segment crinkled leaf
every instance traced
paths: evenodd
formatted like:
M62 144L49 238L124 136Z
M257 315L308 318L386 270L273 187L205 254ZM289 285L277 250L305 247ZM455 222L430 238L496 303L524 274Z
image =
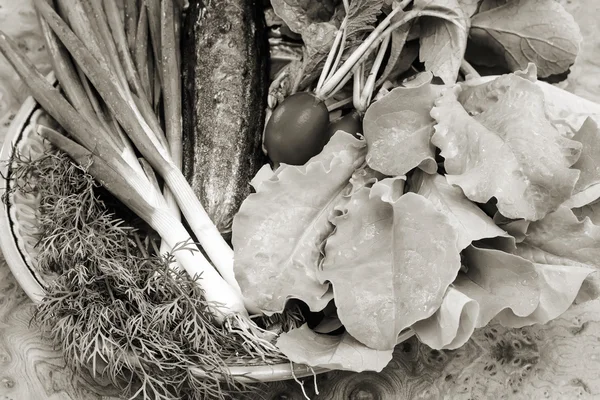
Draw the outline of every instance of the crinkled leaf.
M447 19L432 17L420 17L421 34L420 39L420 60L425 63L425 68L442 79L444 83L449 84L455 83L466 48L469 29L469 20L457 0L415 0L415 8L425 10L432 10L443 13Z
M546 82L540 81L536 81L536 85L541 89L544 95L545 110L548 117L555 125L563 125L567 127L571 133L570 136L580 129L587 118L593 118L597 124L600 124L600 104L594 102L576 95ZM488 83L498 78L498 76L482 76L484 77L471 79L461 83L461 87L473 87ZM531 74L536 70L534 64L530 64L526 72L531 70Z
M566 207L562 206L555 212L548 215L544 219L531 224L528 230L526 239L517 248L516 254L540 264L546 264L559 266L586 267L596 268L596 272L585 281L577 300L587 300L595 298L600 294L600 277L598 271L600 267L600 226L596 225L588 218L579 221L574 213Z
M514 74L505 75L485 84L486 88L480 91L497 100L488 103L486 108L470 111L476 115L471 116L457 100L458 86L446 92L436 103L431 115L438 121L431 141L441 150L449 183L460 186L467 197L476 202L485 203L493 197L497 199L498 210L505 216L512 219L538 220L554 210L571 196L579 171L569 168L579 158L581 143L563 137L546 117L542 93L535 83Z
M582 39L578 25L570 14L556 0L514 0L477 14L472 19L469 35L470 39L477 43L487 46L496 53L504 56L511 71L525 68L530 61L538 66L540 76L544 77L565 72L574 62L579 50Z
M510 87L513 76L522 78L531 82L537 82L537 67L533 64L529 64L525 70L516 71L511 74L498 76L493 79L477 78L467 80L459 84L461 88L458 94L458 100L467 112L471 115L477 115L498 103L498 97ZM483 81L476 84L479 81Z
M313 331L305 324L299 328L282 333L279 337L276 344L279 349L290 361L314 367L322 367L332 369L360 372L365 371L375 371L379 372L392 360L392 349L386 350L374 350L359 342L347 333L337 336L320 334Z
M322 309L332 297L327 292L328 286L316 280L316 272L320 259L322 243L333 229L328 220L356 168L363 164L366 151L365 143L344 132L337 132L321 153L302 166L283 165L277 170L272 178L261 183L255 194L251 194L243 203L233 222L234 271L245 296L266 312L281 312L286 301L291 298L297 298L306 302L312 310Z
M430 317L424 320L416 322L412 327L421 342L434 349L455 349L465 344L474 331L479 311L479 304L451 286L446 293L439 309Z
M428 81L417 87L407 88L399 87L394 89L367 109L363 121L364 136L368 146L367 162L373 168L387 175L403 175L417 166L429 173L436 173L435 150L430 141L433 130L434 121L430 115L430 111L439 92L437 88Z
M583 146L580 159L572 166L580 171L580 175L574 189L574 195L568 200L566 205L570 207L581 207L587 204L591 203L600 198L600 129L594 120L588 118L580 129L572 139L581 142Z
M545 264L571 266L592 266L600 269L600 226L596 226L588 219L579 221L573 212L565 207L561 207L543 219L530 224L525 240L517 246L517 254L538 263Z
M561 266L591 267L596 269L595 273L589 277L583 285L584 289L580 296L587 299L595 298L600 292L600 277L598 271L600 267L600 226L594 225L590 219L579 221L573 212L568 208L563 206L543 219L532 223L528 229L527 236L523 242L518 244L516 254L540 264L545 264Z
M486 325L503 310L510 309L510 313L519 316L528 316L539 306L540 288L538 274L532 262L515 255L494 249L486 249L470 246L463 253L463 260L468 269L466 273L460 273L452 286L479 304L479 313L477 319L476 327L482 327Z
M353 194L346 213L334 219L336 229L325 245L325 258L318 274L322 281L328 281L332 283L339 318L352 336L369 347L377 349L391 349L395 346L399 332L415 323L432 315L440 305L446 289L454 279L460 267L459 253L457 249L457 235L448 218L437 210L430 201L417 194L409 193L403 195L403 182L397 178L388 178L374 184L371 189L363 188Z
M584 267L551 265L534 263L535 269L539 276L540 292L539 305L530 315L522 317L518 317L513 314L499 315L498 320L503 326L512 327L520 327L537 323L542 324L556 318L566 311L571 305L579 292L582 285L587 276L594 272L594 269Z
M437 210L447 216L458 234L458 248L461 252L474 241L486 238L490 238L500 236L508 237L507 233L498 227L490 217L488 216L465 196L461 189L448 183L446 177L438 174L429 175L421 172L413 173L411 184L412 190L430 200Z
M574 194L574 195L562 204L569 208L575 208L582 207L586 205L594 202L600 198L600 184L594 184L579 192Z
M334 208L334 212L330 213L329 221L333 223L333 219L346 212L346 208L351 199L353 193L364 188L370 188L377 181L385 178L385 175L382 174L365 165L361 168L357 169L352 175L347 186L342 193L341 198Z
M585 218L589 218L593 224L600 226L600 202L596 202L589 204L582 207L572 209L572 212L575 214L579 221L583 221Z

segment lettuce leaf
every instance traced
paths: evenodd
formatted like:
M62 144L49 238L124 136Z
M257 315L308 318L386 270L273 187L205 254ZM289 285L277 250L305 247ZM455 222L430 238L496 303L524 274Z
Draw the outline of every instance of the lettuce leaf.
M438 165L435 161L435 149L430 140L433 130L434 121L430 115L430 111L439 92L435 85L431 85L430 80L420 86L408 88L399 87L394 89L367 109L363 121L364 136L368 146L367 161L370 167L387 175L403 175L417 166L429 173L435 173Z
M314 311L322 309L331 298L327 285L317 281L316 273L321 257L322 243L331 233L333 228L329 221L330 215L334 210L356 168L363 164L366 151L365 143L344 132L338 132L325 147L323 151L303 166L281 165L270 178L257 185L256 193L249 196L243 203L233 222L234 272L244 295L267 313L281 312L287 300L291 298L302 299Z
M591 118L595 120L597 124L600 124L600 104L594 102L579 96L546 82L534 80L536 84L543 94L546 114L551 121L559 128L566 128L569 133L569 137L579 130L587 118ZM480 86L495 80L499 76L484 76L459 83L463 89L463 94L465 88ZM534 64L529 64L527 70L533 72L526 75L537 75L537 69Z
M547 215L544 219L531 223L528 229L527 234L523 242L518 244L516 254L540 264L587 267L593 267L600 270L600 226L596 226L588 218L580 222L573 212L566 207L561 207L556 211Z
M476 324L477 328L485 326L503 310L509 309L511 314L518 316L527 316L534 312L539 305L540 291L539 278L532 262L516 255L493 249L479 248L471 246L463 252L463 259L467 269L467 273L460 273L452 286L479 304L479 313Z
M575 135L572 139L582 143L583 146L581 155L578 161L572 166L580 171L580 175L574 189L574 195L563 204L571 208L580 207L591 203L600 198L600 130L597 123L592 118L587 118L580 130Z
M493 249L484 249L469 247L465 253L465 261L468 266L466 274L461 272L453 284L448 290L441 306L431 318L415 323L412 327L422 342L435 349L454 349L465 343L475 328L484 326L492 321L507 327L521 327L537 323L545 323L559 316L569 308L579 292L586 277L594 271L592 268L538 264L514 255Z
M579 221L583 221L585 218L589 218L592 223L596 225L600 226L600 201L598 201L593 203L586 205L582 207L572 209L572 211Z
M568 168L577 161L581 150L581 143L563 137L546 117L542 93L535 83L514 74L499 77L479 88L477 93L487 96L480 101L481 107L473 99L463 105L456 99L461 90L457 85L453 90L449 90L438 100L431 114L437 121L432 141L441 151L449 183L460 187L470 200L484 204L494 196L497 200L497 206L502 215L512 219L538 220L556 209L571 195L579 174L577 170Z
M595 269L585 267L552 265L533 263L534 267L539 277L540 290L539 305L530 315L518 317L510 312L499 316L495 319L504 326L509 327L520 327L537 323L544 324L556 318L566 311L571 305L577 296L584 281Z
M474 331L479 313L479 304L475 301L452 287L449 287L445 295L441 305L434 315L424 320L415 323L412 327L421 342L434 349L456 349L466 343Z
M414 193L403 194L403 181L398 178L388 178L376 183L370 188L363 188L353 193L345 214L333 219L336 229L325 245L325 257L318 275L322 282L332 283L339 318L345 326L348 333L361 342L374 349L385 350L394 348L399 333L416 322L432 315L440 305L444 294L460 269L460 259L457 247L457 234L447 216L437 211L430 201Z
M492 219L485 214L482 210L469 200L465 196L461 189L448 183L446 177L438 174L430 175L417 171L412 175L411 184L412 190L430 200L437 210L447 216L458 234L458 249L461 251L475 241L485 238L489 238L501 236L509 238L509 236L506 232L497 226Z
M282 333L277 340L276 344L279 349L290 361L314 367L321 367L339 370L346 370L358 372L367 371L374 371L379 372L391 361L393 350L374 350L359 342L347 333L336 336L316 333L309 328L306 323L299 328Z
M523 242L518 244L516 253L522 257L539 264L569 267L591 268L596 271L587 278L582 287L582 291L579 295L578 300L589 300L597 297L600 292L600 241L600 226L593 224L589 217L579 221L574 213L569 208L562 206L556 211L548 215L543 219L530 224L526 237Z

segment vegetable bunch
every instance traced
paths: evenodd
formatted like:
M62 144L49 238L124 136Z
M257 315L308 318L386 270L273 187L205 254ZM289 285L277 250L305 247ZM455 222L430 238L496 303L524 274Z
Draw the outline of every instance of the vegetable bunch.
M598 293L596 272L600 267L600 230L596 206L600 200L597 147L600 142L600 106L537 80L566 71L573 62L581 40L577 26L560 5L551 1L394 1L387 9L383 2L365 1L312 3L295 6L273 0L273 8L289 28L302 35L306 50L302 62L291 63L273 88L272 106L278 101L265 132L265 143L275 167L265 166L253 182L256 192L247 198L233 222L234 270L244 294L266 313L281 311L289 299L298 299L327 316L318 324L308 324L281 335L276 344L289 359L309 365L356 371L381 370L391 358L394 345L411 331L433 349L453 349L465 344L475 329L494 321L512 328L546 322L560 315L577 299L587 299ZM329 137L328 126L336 116L321 117L323 105L351 104L362 119L361 135L347 127ZM498 64L508 74L484 77L466 59L481 61L466 52L467 43L488 45L488 54L508 58ZM353 7L379 15L358 41L345 50L344 39L349 34ZM418 53L400 67L395 59L418 38ZM517 29L532 12L542 22L526 34ZM378 72L385 59L394 60L389 71ZM519 34L502 36L502 27L508 26ZM547 45L535 47L532 35ZM300 84L285 86L285 79L293 79ZM351 97L328 99L337 92ZM317 112L322 123L308 118ZM561 27L558 33L546 29L551 26ZM549 40L557 33L563 41ZM299 87L311 91L292 93ZM292 158L301 152L305 160ZM395 68L403 68L394 78Z
M30 88L35 100L65 129L66 135L43 125L38 127L38 133L85 168L100 184L158 233L163 242L163 252L173 250L174 268L182 267L200 288L208 312L199 313L202 319L194 323L222 327L230 334L231 340L260 358L277 357L279 353L271 342L275 336L261 328L249 317L259 311L244 299L233 273L233 252L206 213L181 172L181 90L179 60L179 25L182 3L170 0L137 2L128 0L125 15L115 0L95 1L58 1L36 0L35 4L60 90L52 86L4 33L0 32L0 50ZM190 231L183 225L181 212ZM164 188L159 187L159 180L164 183Z
M57 2L55 10L47 0L35 0L61 91L48 83L5 35L0 32L0 49L31 88L35 98L66 130L67 136L43 126L38 132L84 167L87 172L161 236L164 248L199 286L207 312L193 315L199 329L217 327L258 357L285 355L289 360L313 366L357 371L382 369L391 358L394 344L413 334L433 348L450 349L463 345L475 328L494 320L510 327L545 322L563 313L575 298L591 294L581 286L600 266L600 232L596 205L600 196L596 148L600 143L597 124L587 115L600 115L597 105L558 92L536 79L564 73L574 61L581 37L571 18L553 0L477 1L445 0L401 0L308 1L294 6L283 0L271 0L282 27L303 39L303 59L289 63L273 81L270 105L274 108L265 130L264 145L275 168L265 165L252 182L255 192L245 200L233 223L232 250L221 236L180 172L181 96L178 47L180 3L167 0L127 1L124 16L114 0ZM291 303L303 303L317 319L276 336L258 327L249 315L281 315ZM470 54L466 45L482 47L507 74L484 79L468 61L481 65L487 58ZM539 31L525 35L521 15L542 14ZM171 287L186 285L176 264L154 272L171 278ZM561 45L547 40L549 32L541 26L560 27ZM532 46L533 52L513 51L532 38L547 45ZM518 31L519 40L503 35L506 30Z

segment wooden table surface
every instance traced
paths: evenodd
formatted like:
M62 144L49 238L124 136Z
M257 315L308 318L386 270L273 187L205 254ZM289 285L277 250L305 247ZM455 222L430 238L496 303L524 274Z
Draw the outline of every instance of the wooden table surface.
M573 307L558 319L546 325L512 330L493 325L477 331L465 346L455 351L436 351L418 343L414 338L397 347L392 361L381 374L334 372L318 376L316 380L319 395L315 394L313 379L304 380L306 393L314 399L391 400L418 399L600 399L600 300ZM41 338L38 328L30 325L32 305L14 279L0 253L0 400L77 399L82 400L107 399L107 388L90 384L90 379L75 376L66 368L60 354ZM584 37L582 52L565 86L569 90L600 103L600 1L596 0L561 1L579 23ZM0 0L0 28L19 40L19 45L28 50L38 65L48 69L43 51L41 47L30 0ZM27 93L12 81L12 74L0 57L0 145L11 117ZM255 399L303 399L302 391L295 381L267 385L255 395Z

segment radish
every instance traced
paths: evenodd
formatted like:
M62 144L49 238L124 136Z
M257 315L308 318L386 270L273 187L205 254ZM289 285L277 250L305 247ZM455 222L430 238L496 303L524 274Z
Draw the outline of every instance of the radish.
M265 131L264 143L269 157L275 164L282 163L297 165L301 165L320 152L329 138L326 134L329 120L329 112L324 102L311 93L305 92L298 92L286 98L273 112L266 126Z
M362 120L362 116L357 110L353 110L353 111L345 115L330 122L327 128L327 139L329 140L336 132L340 130L349 133L358 138L363 133Z

